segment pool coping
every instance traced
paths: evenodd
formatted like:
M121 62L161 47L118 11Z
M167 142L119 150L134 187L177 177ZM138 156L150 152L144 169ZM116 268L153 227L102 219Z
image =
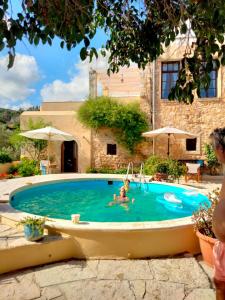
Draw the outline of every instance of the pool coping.
M99 174L66 173L62 174L55 174L34 176L7 180L8 186L6 194L3 188L4 187L0 186L0 206L0 216L17 222L27 216L33 216L35 215L15 210L9 203L10 196L15 192L31 185L36 185L60 181L81 180L96 180L100 179L115 180L124 180L127 175L113 174ZM80 222L76 225L69 220L49 218L50 220L46 222L46 227L59 230L62 229L75 230L84 231L82 230L119 231L139 231L155 229L156 230L160 230L172 228L189 226L194 224L191 217L185 217L183 218L161 221L126 222ZM203 191L197 188L184 185L164 182L152 181L155 183L165 185L170 185L192 190L195 190L202 194L207 195L208 190Z

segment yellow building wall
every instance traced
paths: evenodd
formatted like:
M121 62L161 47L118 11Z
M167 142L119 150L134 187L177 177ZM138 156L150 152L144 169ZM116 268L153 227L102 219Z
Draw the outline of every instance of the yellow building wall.
M54 102L44 102L46 101L42 102L40 109L40 111L78 111L78 110L83 103L83 101L66 101L62 102L58 101Z
M73 135L76 142L78 146L78 172L85 172L91 163L91 130L84 127L78 120L74 111L28 111L21 114L20 122L21 130L24 131L29 129L28 126L29 119L31 119L35 122L41 119L48 124L60 130L64 131ZM50 152L56 157L57 172L61 172L61 146L62 142L50 142Z

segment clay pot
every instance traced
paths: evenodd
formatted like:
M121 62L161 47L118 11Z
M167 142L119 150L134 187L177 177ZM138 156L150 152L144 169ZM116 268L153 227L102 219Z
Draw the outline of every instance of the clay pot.
M204 262L210 266L213 267L213 249L214 245L217 240L217 239L204 235L198 231L197 230L196 234L199 239L200 247Z
M154 177L154 180L158 181L167 180L168 179L168 175L164 173L156 173Z

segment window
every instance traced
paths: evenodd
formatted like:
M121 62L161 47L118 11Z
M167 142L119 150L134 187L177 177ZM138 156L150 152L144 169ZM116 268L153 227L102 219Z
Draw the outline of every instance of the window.
M107 155L116 155L117 153L117 148L116 144L107 144Z
M174 87L176 82L178 78L179 66L179 62L166 62L161 64L161 98L163 99L167 99L172 87Z
M186 139L186 151L196 151L197 149L197 138L192 138L194 139Z
M217 70L215 62L213 64L213 69L210 73L210 79L211 79L209 88L206 91L203 87L200 91L200 98L208 98L217 97Z

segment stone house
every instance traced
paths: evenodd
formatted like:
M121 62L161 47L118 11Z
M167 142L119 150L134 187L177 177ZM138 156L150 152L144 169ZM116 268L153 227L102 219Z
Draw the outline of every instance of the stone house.
M102 94L113 98L124 104L134 101L139 103L141 108L147 114L150 128L156 129L166 126L172 126L196 134L196 138L183 140L171 139L170 149L171 157L181 160L193 160L204 159L204 144L208 142L208 136L215 127L225 127L225 98L224 67L211 73L211 84L208 91L202 91L202 98L195 97L193 105L188 105L174 101L168 101L167 97L170 89L176 80L179 68L179 63L183 56L186 46L179 38L169 47L165 53L158 58L156 62L152 63L143 71L133 66L128 69L123 67L119 73L108 76L105 70L91 70L90 75L90 95L94 98L97 94L97 86L100 82L102 89ZM102 167L106 166L116 168L126 166L130 161L139 164L147 158L151 153L166 156L167 150L167 139L156 137L153 142L147 139L137 147L136 154L132 156L122 147L115 142L113 132L105 128L96 131L86 128L77 120L76 113L82 102L60 102L43 102L39 111L28 111L21 114L21 129L26 131L29 118L34 120L42 119L47 123L74 136L75 142L51 143L52 151L55 155L56 164L59 172L85 172L88 167Z

